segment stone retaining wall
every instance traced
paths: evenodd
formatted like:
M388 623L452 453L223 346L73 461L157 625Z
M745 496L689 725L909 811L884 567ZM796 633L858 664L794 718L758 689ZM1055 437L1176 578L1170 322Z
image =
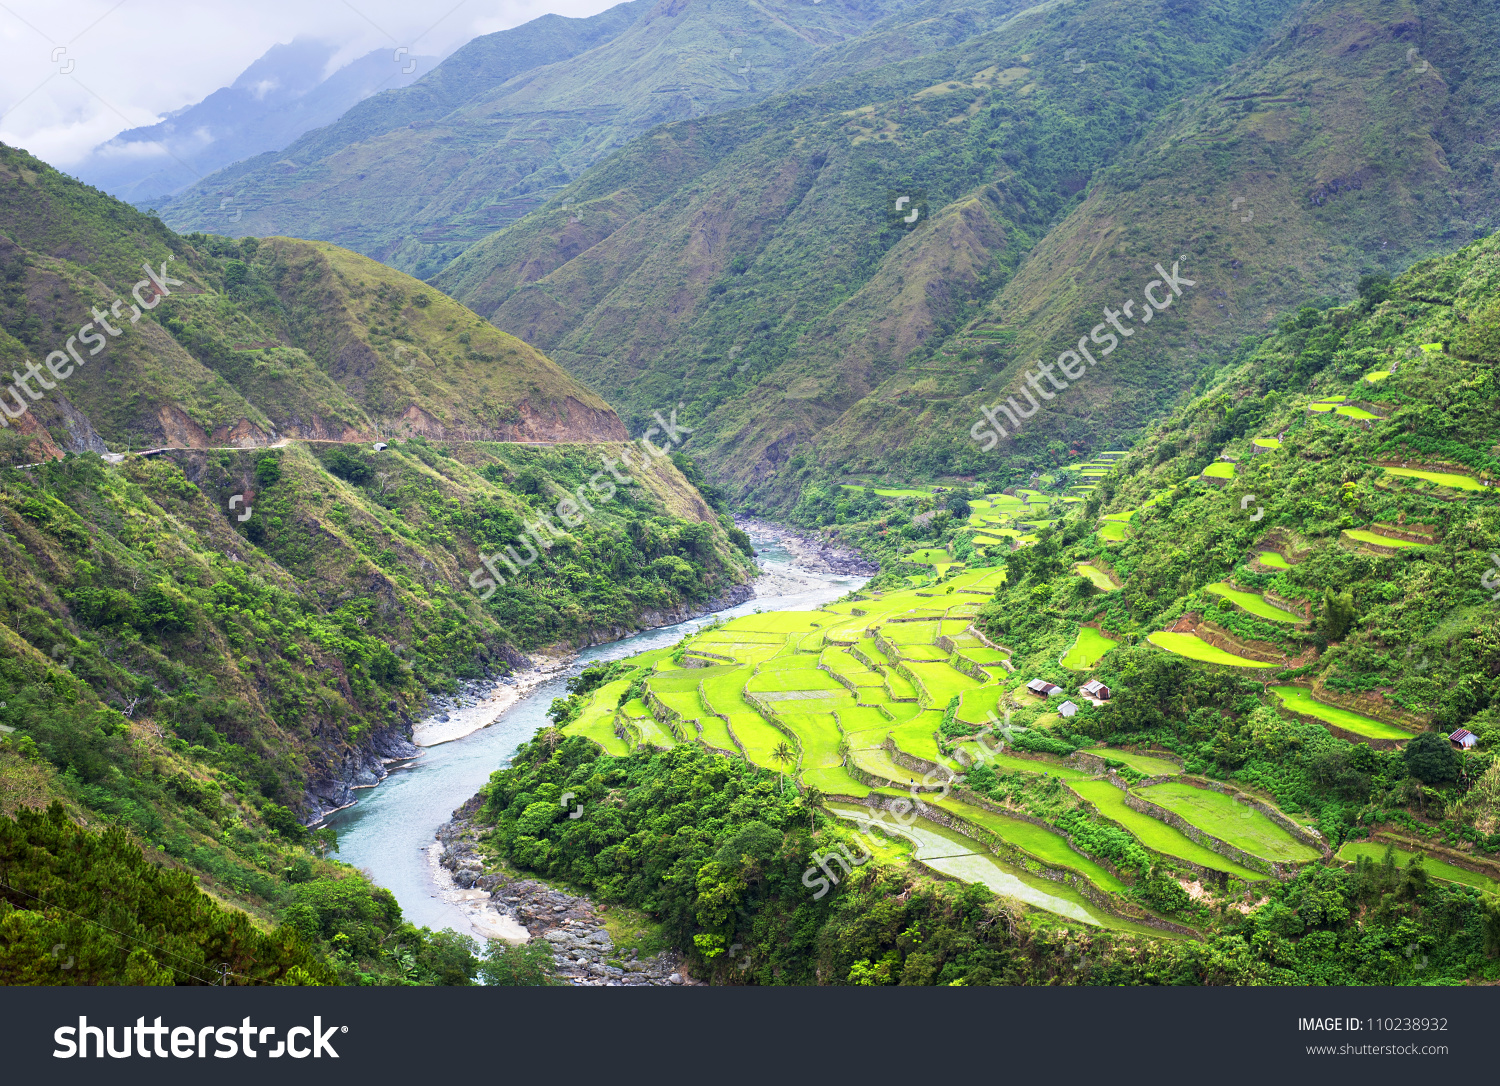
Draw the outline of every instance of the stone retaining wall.
M1371 843L1389 843L1409 851L1418 850L1430 853L1444 861L1490 878L1500 880L1500 864L1446 847L1406 837L1387 830L1379 830L1374 835Z
M1273 806L1253 796L1227 784L1194 776L1180 775L1167 779L1229 796L1237 802L1246 804L1261 812L1301 843L1319 850L1326 860L1333 852L1320 834L1299 824Z
M1430 716L1411 713L1396 707L1379 694L1347 694L1328 689L1319 677L1315 677L1308 683L1299 682L1295 685L1305 685L1318 701L1365 715L1417 732L1427 730L1430 722Z
M1284 664L1288 661L1288 655L1273 644L1260 641L1239 639L1229 631L1206 619L1200 619L1194 632L1202 640L1211 645L1247 658L1267 663Z
M921 816L975 841L992 854L1013 866L1042 878L1071 886L1101 910L1119 918L1184 935L1199 936L1194 930L1153 916L1117 900L1097 887L1081 874L1070 869L1051 866L980 826L933 805L917 801L917 811ZM867 807L903 813L894 806L898 803L911 804L911 800L872 794L861 803Z

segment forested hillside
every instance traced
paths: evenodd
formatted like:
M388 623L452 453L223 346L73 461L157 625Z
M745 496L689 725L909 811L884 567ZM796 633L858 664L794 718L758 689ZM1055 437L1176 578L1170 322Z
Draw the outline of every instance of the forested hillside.
M400 925L394 900L373 903L365 880L313 853L304 826L386 773L381 759L412 753L409 728L434 692L454 693L460 680L508 674L526 650L591 642L745 593L752 562L727 517L709 506L672 460L630 442L616 414L534 349L403 274L330 245L178 234L8 147L0 151L0 248L5 266L0 341L16 382L6 389L0 501L0 814L61 799L74 819L125 829L155 857L195 872L216 895L272 919L296 904L373 913L384 927L358 939L339 975L396 968L380 943ZM338 933L303 916L309 945ZM308 903L325 880L348 882L327 901ZM107 836L102 847L123 858L134 848Z
M1135 437L1192 382L1280 312L1320 297L1349 299L1362 273L1395 270L1493 229L1499 182L1481 148L1493 143L1500 89L1483 51L1499 30L1493 7L1469 1L1434 11L1362 0L1139 5L1094 0L1033 10L957 46L781 95L748 110L664 126L594 167L545 208L470 249L433 281L498 324L539 344L627 413L670 396L696 408L695 446L717 479L762 508L789 508L808 481L956 477L1022 484L1031 472ZM1015 394L1025 371L1069 348L1142 293L1159 263L1189 282L1150 328L1137 307L1119 335L1120 350L990 450L969 436L981 407Z
M161 210L174 228L248 235L285 234L332 241L426 278L471 244L540 206L600 158L664 122L738 108L832 69L844 74L959 38L1018 9L1017 0L934 0L912 7L888 0L844 4L748 3L738 0L635 0L586 19L544 18L472 41L415 86L375 97L326 128L309 133L285 148L228 167L184 191Z
M1500 974L1500 638L1500 433L1495 375L1500 362L1500 237L1388 277L1364 278L1357 303L1285 314L1132 449L1029 489L986 494L878 488L831 501L831 531L891 559L871 586L815 611L745 616L585 676L545 731L490 781L479 817L490 862L557 878L651 913L717 984L1445 984L1491 982ZM575 818L556 799L564 790L584 801Z

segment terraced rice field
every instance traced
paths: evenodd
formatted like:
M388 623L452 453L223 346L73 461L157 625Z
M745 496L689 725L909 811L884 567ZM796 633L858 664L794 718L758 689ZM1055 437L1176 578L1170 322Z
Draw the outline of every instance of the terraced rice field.
M1344 534L1351 539L1360 542L1395 548L1412 548L1421 547L1427 545L1412 541L1383 535L1364 529L1345 529Z
M585 736L597 743L613 756L622 757L629 753L629 745L614 733L614 716L619 697L629 687L630 679L618 679L596 689L589 703L575 720L562 729L565 734Z
M857 768L877 778L881 778L903 786L919 782L922 775L914 770L899 765L894 762L887 751L879 747L866 747L850 751L850 760Z
M1074 850L1063 836L1027 821L949 798L937 801L937 806L988 830L1008 843L1021 848L1038 859L1050 865L1068 867L1082 874L1102 890L1109 892L1122 892L1126 886L1107 869Z
M935 642L939 629L939 622L935 619L930 621L896 622L886 623L880 627L880 633L886 640L898 645L910 645L915 644L930 645Z
M1094 804L1101 814L1123 826L1148 848L1167 855L1174 856L1208 869L1222 871L1246 881L1255 881L1268 877L1231 861L1192 840L1173 827L1130 808L1126 804L1123 792L1105 780L1067 781L1067 786L1082 798Z
M795 750L795 745L788 740L786 736L757 713L743 712L730 714L730 726L748 760L755 764L779 773L792 771L796 765L785 767L770 757L780 744L785 742Z
M1299 841L1265 814L1251 806L1238 803L1231 797L1214 791L1176 782L1169 782L1138 790L1137 794L1175 813L1206 832L1247 853L1275 862L1307 863L1319 858L1320 851Z
M1191 634L1158 631L1148 635L1148 641L1159 648L1190 659L1208 663L1262 669L1278 667L1278 665L1238 656L1205 642Z
M1421 854L1423 867L1431 877L1476 888L1490 894L1500 894L1500 882L1481 874L1435 858L1426 854ZM1339 849L1336 858L1351 863L1363 857L1378 863L1383 861L1388 846L1378 842L1349 842ZM1393 851L1397 866L1404 868L1408 866L1416 853L1398 848Z
M1129 538L1129 529L1125 523L1117 521L1107 521L1102 524L1098 533L1101 540L1111 543L1123 542ZM1111 585L1111 589L1115 586Z
M1076 571L1082 576L1086 577L1101 591L1105 592L1116 591L1117 587L1102 570L1088 563L1080 563L1075 566Z
M928 819L918 817L910 826L895 829L916 845L915 859L942 873L965 881L980 882L996 893L1077 923L1163 937L1160 931L1111 916L1098 909L1081 894L1065 884L1050 882L1009 866L990 854L977 842ZM869 825L866 809L835 803L828 808L840 817L862 825ZM887 824L896 828L895 819L887 818Z
M935 645L921 644L898 645L900 659L910 661L928 662L947 661L950 656L949 652Z
M1226 461L1217 461L1203 470L1202 476L1206 478L1234 479L1236 472L1234 463Z
M910 563L928 565L950 564L954 561L953 557L946 549L932 548L918 550L904 556L902 560Z
M1379 739L1403 740L1412 738L1414 733L1387 723L1335 706L1325 704L1316 700L1310 692L1302 687L1285 685L1270 687L1270 691L1276 695L1287 709L1312 717L1357 735Z
M1207 591L1232 601L1244 610L1259 617L1278 622L1297 623L1304 621L1300 616L1282 609L1268 602L1259 594L1237 589L1226 582L1220 582L1207 586Z
M1061 666L1074 670L1083 670L1091 668L1118 643L1092 627L1080 626L1076 642L1060 660Z
M825 769L840 766L842 759L837 750L843 738L834 715L830 713L784 713L779 716L798 736L803 748L803 768L808 769Z
M1175 763L1162 758L1108 748L1086 748L1086 752L1107 759L1120 762L1148 776L1173 775L1182 773L1181 767Z
M885 675L885 686L890 696L893 701L914 701L917 697L917 692L915 686L903 676L890 669Z
M926 706L940 709L946 706L951 698L981 685L979 681L958 671L946 662L930 662L912 661L905 665L916 679L926 696Z
M1277 569L1290 570L1293 566L1277 551L1262 551L1257 554L1259 561L1266 566Z
M804 691L826 691L832 693L840 693L847 690L830 675L814 667L808 668L782 669L769 671L761 670L749 678L745 684L745 690L749 693L773 693Z

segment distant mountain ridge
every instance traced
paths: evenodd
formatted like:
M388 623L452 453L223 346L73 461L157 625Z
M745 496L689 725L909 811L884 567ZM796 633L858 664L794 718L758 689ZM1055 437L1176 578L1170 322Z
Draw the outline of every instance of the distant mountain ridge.
M161 213L176 230L208 229L238 235L286 234L333 241L423 277L430 276L469 245L536 208L602 157L663 122L732 110L809 78L823 78L819 64L838 64L846 74L965 34L1021 7L1019 1L910 4L902 0L817 5L794 0L633 0L586 20L550 16L471 42L411 88L367 101L329 128L308 134L282 151L231 167L178 195ZM246 209L242 218L227 224L218 210L224 193ZM862 38L885 20L913 31Z
M1006 486L1088 451L1128 441L1278 313L1321 296L1349 297L1362 272L1396 270L1500 226L1500 176L1480 149L1500 141L1500 83L1486 49L1500 34L1500 11L1473 0L1428 13L1411 4L1355 0L1253 3L1171 0L1151 6L1095 1L1033 9L957 46L774 98L742 111L666 125L596 166L540 211L472 247L432 282L543 348L632 417L649 403L688 401L695 451L718 480L765 509L787 509L810 479L987 478ZM1197 284L1148 330L994 447L969 437L982 408L1016 395L1038 361L1051 362L1123 302L1175 262ZM897 225L886 203L906 192L926 208L914 228Z
M9 427L30 442L29 461L83 450L265 446L286 437L355 441L410 434L441 440L621 441L628 436L614 410L536 350L398 271L335 246L281 238L239 241L204 235L177 237L157 220L90 190L17 150L0 146L0 359L18 370L47 358L57 385L30 401Z
M404 87L433 69L441 58L379 48L323 77L325 69L339 48L333 43L299 37L290 43L275 45L231 83L193 104L174 111L156 124L123 131L67 171L129 203L156 202L226 165L288 144L308 130L328 124L362 100L382 90ZM233 221L234 207L222 208L226 221Z

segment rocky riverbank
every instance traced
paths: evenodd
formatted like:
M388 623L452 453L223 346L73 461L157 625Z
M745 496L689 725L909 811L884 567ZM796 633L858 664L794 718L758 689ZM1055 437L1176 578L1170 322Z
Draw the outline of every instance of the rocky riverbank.
M789 527L748 518L738 518L736 522L737 526L785 549L793 556L792 569L825 575L852 576L872 576L879 572L879 565L849 549L832 545L811 535Z
M666 986L703 984L688 977L683 957L669 950L643 960L635 950L618 950L601 914L602 910L587 898L568 894L537 881L488 871L476 843L477 831L471 817L478 809L478 797L474 797L437 831L438 865L448 873L457 894L470 905L471 921L478 933L512 942L543 939L551 946L558 976L574 986Z

